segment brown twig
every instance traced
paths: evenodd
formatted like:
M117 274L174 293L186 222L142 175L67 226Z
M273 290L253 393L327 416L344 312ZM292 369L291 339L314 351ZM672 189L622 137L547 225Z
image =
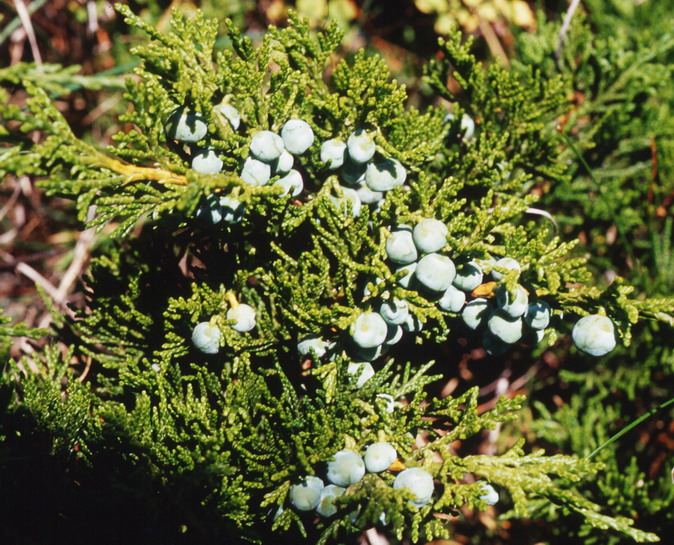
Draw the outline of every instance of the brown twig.
M14 2L18 15L28 39L35 62L38 66L42 64L42 60L31 19L29 12L24 3L23 0L14 0Z
M581 0L571 0L570 6L566 13L559 33L556 51L555 52L555 58L558 68L561 68L561 58L565 36L568 32L574 14Z

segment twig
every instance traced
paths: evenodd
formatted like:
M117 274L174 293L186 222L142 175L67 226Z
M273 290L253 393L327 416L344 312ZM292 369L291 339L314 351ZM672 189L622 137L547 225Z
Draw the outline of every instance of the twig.
M27 35L33 56L35 62L38 66L42 64L42 58L38 46L29 11L22 0L14 0L15 6L22 25Z
M21 19L15 18L8 23L2 31L0 31L0 45L2 45L6 40L21 24ZM29 15L31 15L45 4L47 0L35 0L27 8Z
M565 15L559 34L555 56L557 65L561 70L561 58L563 47L565 37L568 31L574 14L581 0L571 0L571 3Z
M58 290L51 282L25 262L19 262L16 266L16 270L31 280L36 284L40 285L54 301L58 295Z

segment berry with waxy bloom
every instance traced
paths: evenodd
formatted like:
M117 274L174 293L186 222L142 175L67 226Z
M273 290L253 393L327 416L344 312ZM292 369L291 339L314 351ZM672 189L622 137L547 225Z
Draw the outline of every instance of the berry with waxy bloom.
M431 253L436 252L443 248L447 242L448 230L445 224L440 221L433 218L427 218L422 220L414 227L413 234L413 239L416 246L420 252L427 253Z
M286 150L284 150L279 157L273 164L273 169L276 174L281 174L290 172L294 163L294 157Z
M291 119L285 123L281 131L281 135L285 149L286 149L292 154L301 155L314 143L314 133L308 123L300 119Z
M165 130L168 137L173 140L188 143L194 143L203 139L207 133L207 125L202 115L196 112L190 111L183 107L173 111L169 116L165 124Z
M453 285L452 285L447 288L442 296L437 303L440 308L448 312L459 313L463 307L466 301L466 294L462 291Z
M376 147L372 138L365 130L359 129L352 133L347 140L347 150L350 158L357 163L367 163L374 155Z
M491 307L487 299L481 298L476 298L468 303L464 308L462 312L462 318L465 324L471 329L476 329L486 322L491 312Z
M215 174L221 171L223 166L223 162L213 150L202 150L194 155L191 162L191 168L197 172L204 174Z
M372 473L376 473L384 471L390 467L397 458L397 453L394 447L389 442L377 442L368 446L365 451L364 460L365 466L368 472Z
M483 273L481 267L476 262L472 261L470 262L458 267L453 283L454 286L459 289L466 292L471 292L481 284L483 279Z
M331 484L324 487L321 491L318 504L315 511L320 515L327 518L337 513L337 508L334 504L335 499L344 494L345 488L332 484Z
M525 323L535 330L543 330L548 327L551 316L551 309L549 304L542 300L538 300L528 305L527 311L524 317Z
M281 155L284 149L283 139L278 135L271 131L263 130L254 134L251 139L250 148L251 154L257 159L266 163L270 163L278 159Z
M346 187L340 187L341 196L330 195L330 200L333 205L341 211L346 211L350 204L351 210L351 214L354 218L360 216L361 203L357 193L354 189Z
M406 171L402 164L394 158L388 158L381 162L377 163L370 163L367 167L365 175L365 181L368 187L374 191L388 191L404 184L406 177Z
M301 511L310 511L316 509L319 503L321 492L324 487L324 483L320 478L313 476L308 476L300 483L290 487L289 498L292 505L297 509Z
M249 305L241 303L236 306L229 309L226 314L227 320L232 320L236 322L231 327L235 330L241 332L247 332L253 329L256 324L256 314L254 309Z
M326 163L329 169L336 169L340 167L344 164L345 156L347 145L342 141L338 139L332 139L322 143L320 150L320 157L322 162Z
M407 264L415 262L418 256L418 252L413 240L412 233L406 230L396 230L387 238L385 247L388 258L395 263L402 264Z
M455 267L451 259L441 254L434 253L430 253L421 258L418 262L415 271L415 276L419 283L430 290L437 292L443 292L451 286L455 276Z
M194 327L191 338L193 345L202 352L208 354L216 354L219 350L221 333L218 327L210 325L210 322L201 322Z
M222 212L222 220L230 224L234 224L239 222L242 220L245 213L245 205L239 200L228 195L219 198L219 202Z
M572 331L572 338L574 343L579 349L588 354L595 356L601 356L606 354L614 349L616 345L615 329L612 321L608 317L596 314L581 318L575 325Z
M240 114L237 109L233 106L229 104L219 104L215 106L214 105L213 110L220 113L226 118L233 130L237 130L239 128L241 119Z
M399 473L394 481L393 489L409 489L415 497L408 502L416 507L421 508L429 502L432 496L434 489L433 477L428 472L421 468L408 468Z
M283 187L284 191L283 195L290 195L294 197L299 195L304 188L302 176L297 170L291 169L286 175L276 181L271 185Z
M335 454L327 466L327 477L330 482L336 485L345 487L358 482L362 479L365 473L365 465L361 456L357 453L347 449L343 449Z
M519 317L524 315L528 308L528 295L525 289L520 285L518 285L514 297L504 286L500 286L497 292L497 304L502 312L513 318Z
M371 311L361 312L352 325L350 332L355 344L362 348L373 348L379 346L385 342L388 331L388 326L380 314Z
M490 332L505 343L512 344L516 342L522 337L523 331L523 321L520 317L514 318L500 311L493 313L488 320L488 327Z
M271 168L268 164L249 156L244 163L240 177L249 184L255 186L263 186L270 180L271 174Z
M360 389L368 380L374 376L375 372L373 366L368 362L360 362L356 363L348 363L347 373L350 375L356 375L356 388Z
M513 258L508 257L504 257L495 262L491 272L493 279L497 281L501 281L506 274L496 270L496 266L502 269L520 271L521 269L519 262Z
M495 505L499 499L499 495L492 485L484 482L482 482L481 485L484 492L479 498L487 503L487 505Z
M391 325L400 325L405 321L409 312L409 307L406 301L395 298L391 301L382 303L379 309L379 313L387 324Z

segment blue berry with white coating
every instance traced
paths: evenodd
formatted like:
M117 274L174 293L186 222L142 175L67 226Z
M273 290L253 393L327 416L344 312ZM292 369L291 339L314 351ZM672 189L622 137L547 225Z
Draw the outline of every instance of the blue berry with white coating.
M496 504L499 500L499 495L492 485L484 482L482 482L481 485L483 492L479 499L484 501L491 506Z
M349 363L347 369L347 374L356 376L356 388L359 389L371 378L375 375L375 371L372 365L368 362L359 362L355 363Z
M464 306L466 301L466 294L462 291L451 284L445 291L442 296L437 302L438 306L443 310L448 312L459 313Z
M384 344L387 346L391 346L395 344L401 340L403 335L403 330L401 325L390 325L389 323L387 337Z
M352 338L356 345L362 348L374 348L384 343L388 332L388 326L380 314L370 311L360 313L351 327L350 331Z
M327 353L328 349L332 347L333 344L319 337L309 336L299 341L297 345L297 349L299 354L304 357L312 356L312 354L319 358L321 358Z
M413 239L416 246L420 252L427 253L437 252L445 246L447 242L448 230L445 224L438 220L431 218L421 220L414 228L413 233Z
M290 487L289 498L292 505L297 509L301 511L310 511L316 509L319 504L321 492L324 487L324 483L320 478L313 476L308 476L300 483Z
M495 269L497 267L508 271L513 270L520 271L521 269L519 262L513 258L508 257L504 257L495 262L491 272L492 276L494 280L499 281L503 279L506 274Z
M387 442L377 442L367 446L364 456L364 461L367 471L371 473L378 473L386 470L397 460L397 453L393 445Z
M538 330L543 330L549 326L551 315L551 308L549 304L542 300L538 300L529 304L524 319L526 324L533 329Z
M395 400L392 395L388 394L381 393L376 395L376 397L383 400L386 404L385 409L388 414L393 413L395 409Z
M298 196L304 188L302 176L297 170L291 169L286 175L275 181L272 185L282 187L284 191L281 195L290 195L294 197Z
M373 191L369 188L365 182L359 182L355 188L356 192L359 197L360 201L364 204L377 204L384 198L384 193L379 191Z
M219 198L219 203L222 213L222 220L230 224L238 223L243 219L245 212L245 205L237 199L228 195Z
M345 488L332 484L331 484L324 487L321 492L318 505L316 508L316 512L320 515L327 518L337 513L337 508L334 504L334 500L344 494Z
M262 161L256 159L252 157L248 157L244 163L240 177L247 183L253 186L263 186L268 183L271 177L271 169L270 165Z
M359 129L352 133L347 140L347 150L350 158L357 163L366 163L371 160L375 152L376 146L371 136L367 134L367 132L361 129Z
M582 318L576 323L572 331L572 338L575 345L584 352L593 356L601 356L607 354L615 348L616 342L615 328L613 323L610 318L600 315L590 315Z
M514 297L504 286L500 286L497 290L497 304L501 311L511 317L516 318L524 315L528 308L529 304L527 291L520 285L517 285Z
M247 332L252 330L256 324L256 312L251 306L241 303L234 307L229 309L226 314L227 320L232 320L235 322L231 327L235 330L241 332Z
M223 162L214 150L203 150L193 155L191 162L191 168L197 172L204 174L215 174L221 171L223 166Z
M399 325L404 323L409 313L409 306L406 301L395 298L391 301L382 303L379 309L379 313L387 324L392 325Z
M474 330L478 328L486 322L491 312L491 307L487 299L481 298L476 298L468 303L464 308L461 315L463 320L467 327Z
M471 292L481 284L483 280L483 272L480 266L476 262L472 261L458 267L453 284L456 288L466 292Z
M397 281L400 285L408 289L412 283L417 266L417 262L413 262L406 265L401 266L396 269L396 275L404 271L406 273L399 277Z
M285 123L281 131L281 136L286 150L293 154L298 155L304 154L314 142L314 134L312 129L307 122L300 119L291 119Z
M239 128L241 120L240 114L237 109L233 106L229 104L219 104L215 106L214 105L213 110L221 114L225 117L232 128L235 131Z
M286 150L284 150L277 160L272 164L275 174L282 174L290 172L292 168L294 163L294 159L293 155Z
M330 195L330 200L334 207L340 210L340 212L346 212L350 205L351 211L351 216L355 218L360 216L361 203L357 193L354 189L340 186L341 196Z
M523 334L523 321L521 317L514 318L500 311L498 311L491 315L491 316L488 320L488 327L490 332L505 343L512 344L521 339Z
M421 468L408 468L399 473L395 479L393 486L394 489L409 489L415 497L408 502L415 507L420 508L427 504L430 500L434 491L434 484L432 475Z
M218 327L210 325L210 322L200 322L193 330L191 339L194 346L203 353L210 354L215 354L219 351L220 343L221 333Z
M416 261L418 257L418 252L413 240L412 233L406 230L398 230L391 233L387 239L385 247L388 258L395 263L401 264L405 265Z
M482 343L485 350L489 355L496 356L503 354L510 348L510 345L506 343L487 329L483 334L482 339Z
M326 163L327 167L332 170L339 168L344 164L345 156L347 145L342 141L338 139L332 139L322 143L320 150L320 158L322 162Z
M419 283L430 290L436 292L443 292L451 286L455 276L455 267L451 259L441 254L431 253L426 255L419 260L414 274Z
M263 130L254 134L251 139L250 148L251 154L257 159L266 163L270 163L278 159L281 155L284 149L283 139L278 135L271 131Z
M190 111L183 107L173 111L169 116L165 124L165 130L168 137L173 140L188 143L195 143L203 139L207 133L207 125L202 115L196 112Z
M402 164L394 158L388 158L381 162L368 164L365 175L365 181L367 185L371 190L385 192L393 189L396 187L403 185L406 179L406 171Z
M344 183L351 186L359 185L365 182L365 177L367 166L364 164L356 163L350 160L347 160L340 171L340 176Z
M346 487L356 483L362 479L365 473L365 465L362 457L358 453L344 448L335 454L327 466L327 479L332 483L336 485Z

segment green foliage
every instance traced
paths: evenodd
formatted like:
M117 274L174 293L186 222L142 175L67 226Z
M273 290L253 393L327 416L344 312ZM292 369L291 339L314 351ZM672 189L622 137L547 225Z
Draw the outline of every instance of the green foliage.
M133 49L141 62L125 85L129 111L119 120L132 127L115 135L115 144L103 151L78 139L55 107L40 80L20 80L30 96L24 106L0 105L6 147L0 157L0 172L34 176L49 194L74 199L80 221L95 207L89 226L113 228L114 238L92 262L86 281L86 306L61 319L55 337L68 343L67 353L44 349L45 375L17 378L21 404L54 439L53 448L96 467L105 454L116 449L115 475L127 464L138 464L167 489L178 491L175 505L185 506L177 520L194 540L223 536L229 542L279 540L279 532L299 541L325 543L343 540L384 520L393 539L416 542L450 538L453 526L440 518L486 509L479 477L508 493L512 517L556 517L573 513L586 528L609 529L640 542L657 540L656 535L632 528L634 511L605 514L579 488L606 466L572 456L525 451L521 442L499 456L455 451L483 432L519 418L523 397L501 398L490 411L478 409L478 387L462 388L456 396L430 397L434 382L448 374L428 375L434 358L447 340L466 335L471 346L480 343L456 314L437 307L438 294L399 282L404 274L387 261L386 240L395 227L434 217L448 228L444 252L458 263L478 260L489 274L500 256L514 257L523 269L507 272L500 285L512 294L519 284L553 308L553 323L546 338L549 345L568 328L564 317L601 313L609 315L626 346L640 316L672 322L672 298L635 299L630 286L619 280L602 291L575 249L545 221L535 221L536 186L545 178L568 184L567 157L554 122L566 105L567 80L527 66L512 72L496 65L484 69L455 34L441 44L443 57L428 65L428 81L439 95L453 103L419 110L405 108L406 90L393 80L381 59L362 53L338 62L330 79L323 74L342 36L336 25L314 35L306 21L291 14L288 28L271 28L257 45L228 22L229 50L216 49L218 23L198 13L191 19L174 12L171 32L160 32L123 5L116 6L128 23L148 33L150 43ZM348 138L355 129L366 129L376 144L376 158L396 158L406 169L407 185L389 190L377 206L338 203L347 193L339 174L320 160L320 141ZM339 513L324 520L292 508L288 490L308 475L325 476L325 466L341 448L360 453L379 440L396 447L399 467L366 475L335 502ZM318 139L294 164L303 174L305 191L291 199L273 185L253 186L239 177L253 135L262 129L279 132L288 119L304 119ZM403 340L384 357L372 356L377 372L365 381L350 366L365 358L354 346L352 329L358 316L396 298L407 301L413 319ZM435 478L434 498L420 509L411 505L412 491L392 488L397 469L421 466ZM167 135L165 119L180 108L199 114L207 126L206 136L196 144L181 143ZM199 149L213 149L223 162L222 172L203 175L190 168L190 157ZM241 222L216 222L210 204L223 198L239 201L245 209ZM202 353L190 340L196 325L205 322L219 332L217 353ZM229 313L244 303L255 309L256 327L242 332ZM308 336L324 339L329 353L301 355L296 344ZM238 131L213 107L233 104L243 120ZM90 363L91 374L77 377L69 368L71 360ZM478 124L474 137L461 129L464 109ZM463 105L446 88L450 76L464 89ZM203 510L212 514L199 524ZM38 144L27 136L39 132Z

